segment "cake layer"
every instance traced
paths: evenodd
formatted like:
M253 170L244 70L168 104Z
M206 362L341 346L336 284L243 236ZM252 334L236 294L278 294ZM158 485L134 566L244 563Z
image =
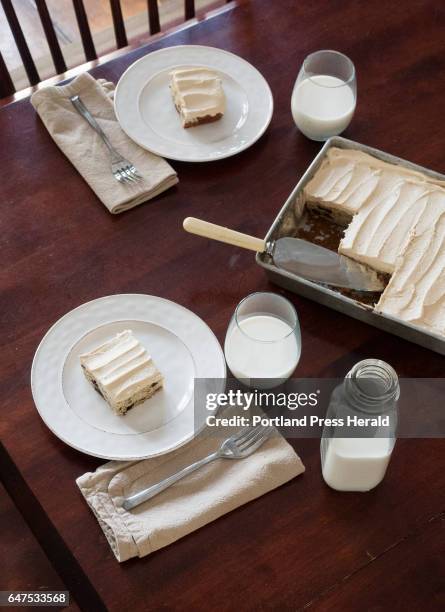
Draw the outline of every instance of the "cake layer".
M80 360L86 376L103 396L104 398L117 413L125 413L128 408L146 399L162 386L162 376L147 351L133 335L130 330L125 330L100 346L88 354L81 355Z
M209 69L201 67L174 70L171 74L171 82L170 86L175 106L180 114L182 121L183 127L189 127L195 124L207 122L214 120L222 116L225 110L225 97L220 78L217 73Z
M435 215L425 216L419 221L403 254L399 259L394 274L376 306L376 311L391 315L402 320L440 334L445 334L445 205L442 199L436 206Z

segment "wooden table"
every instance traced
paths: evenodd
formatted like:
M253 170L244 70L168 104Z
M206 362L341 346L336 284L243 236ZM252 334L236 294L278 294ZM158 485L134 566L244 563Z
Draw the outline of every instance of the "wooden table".
M259 0L245 3L209 21L166 38L96 69L94 75L117 80L127 66L149 51L175 44L207 44L236 52L259 68L270 84L275 100L274 118L265 136L251 149L228 160L202 165L174 163L180 178L179 186L150 202L120 216L111 217L53 143L27 100L0 110L2 311L1 322L2 360L0 370L2 402L0 470L7 489L78 604L87 610L293 610L307 607L318 610L444 610L445 600L445 445L443 440L399 440L386 480L370 494L339 494L322 484L318 440L294 441L307 469L305 475L146 558L118 564L74 482L78 475L99 465L99 461L74 451L54 437L42 423L33 405L29 383L30 363L39 340L53 322L80 303L108 294L131 292L155 294L177 301L199 314L222 340L235 304L250 291L279 289L269 285L250 254L185 234L180 227L185 216L193 215L258 235L265 233L279 208L319 148L296 131L290 112L290 92L304 56L317 48L335 48L354 59L358 74L358 109L346 136L443 172L443 101L445 97L445 15L435 0L409 2L304 2ZM342 376L353 363L364 357L379 357L391 363L401 376L444 376L445 358L299 297L288 295L298 310L302 327L303 352L297 376Z
M0 540L0 557L3 561L0 586L2 590L20 591L24 590L65 591L66 587L58 575L36 540L28 526L1 483L0 484L0 523L2 527L2 536ZM76 612L80 610L72 599L69 608L64 608Z

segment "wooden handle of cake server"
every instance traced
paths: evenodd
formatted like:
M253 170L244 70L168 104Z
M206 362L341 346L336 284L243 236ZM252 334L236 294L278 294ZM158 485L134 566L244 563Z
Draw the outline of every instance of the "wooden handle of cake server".
M258 238L221 226L188 216L183 223L183 227L187 232L243 248L258 252L263 252L266 248L265 240Z

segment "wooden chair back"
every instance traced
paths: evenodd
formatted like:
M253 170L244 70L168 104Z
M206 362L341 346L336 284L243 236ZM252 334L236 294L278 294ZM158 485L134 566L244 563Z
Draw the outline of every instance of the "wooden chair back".
M41 79L30 51L11 0L0 0L31 86L39 83ZM47 5L46 0L34 0L49 48L57 76L67 71L67 67L54 27ZM72 0L74 10L79 30L86 62L98 59L98 58L83 0ZM117 49L128 46L127 35L120 0L109 0ZM12 96L16 90L5 62L0 52L0 99ZM151 36L161 31L158 2L157 0L147 0L148 18L148 30ZM195 18L195 0L184 0L184 20Z

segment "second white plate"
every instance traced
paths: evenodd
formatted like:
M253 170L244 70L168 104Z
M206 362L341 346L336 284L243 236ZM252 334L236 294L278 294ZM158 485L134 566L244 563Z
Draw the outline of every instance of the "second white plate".
M128 136L141 146L164 157L180 161L201 162L221 159L241 152L258 140L268 127L273 114L273 100L271 91L266 81L257 69L240 57L218 48L199 46L174 46L147 54L128 68L119 80L115 94L115 110L119 123ZM169 86L169 73L177 67L205 66L219 72L226 97L226 111L222 119L212 123L186 129L182 128L180 119L173 103Z
M213 379L223 386L226 372L224 356L218 341L206 324L192 312L173 302L154 296L133 294L104 297L85 304L66 314L47 332L36 352L32 368L31 383L35 404L45 423L63 441L82 452L103 458L125 460L140 459L166 453L186 443L206 424L203 411L194 409L194 378ZM123 416L116 415L86 379L81 370L79 356L101 344L106 340L125 329L132 329L135 335L148 350L164 376L164 387L148 400L134 407Z

